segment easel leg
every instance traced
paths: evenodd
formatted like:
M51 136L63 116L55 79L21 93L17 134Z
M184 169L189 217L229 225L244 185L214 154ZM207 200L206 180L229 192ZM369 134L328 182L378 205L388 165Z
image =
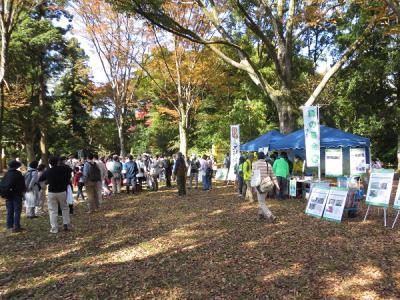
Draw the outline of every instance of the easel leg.
M386 223L387 220L386 219L387 213L386 215L387 210L386 206L384 209L383 207L384 213L384 227L388 226L387 225L387 221Z
M392 228L393 229L398 219L400 213L400 209L399 211L398 209L397 214L393 223Z
M368 213L369 213L370 206L368 205L366 213L364 219L364 221L366 221Z

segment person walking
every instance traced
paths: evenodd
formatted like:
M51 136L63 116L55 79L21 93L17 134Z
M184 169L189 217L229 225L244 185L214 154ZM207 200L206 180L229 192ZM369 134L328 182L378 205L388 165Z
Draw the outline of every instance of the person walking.
M102 196L102 176L101 171L98 165L94 160L94 154L89 154L86 162L83 169L83 181L85 185L86 193L87 193L89 213L92 213L98 210L100 205L100 201Z
M195 188L198 189L198 179L199 175L200 163L198 159L197 158L196 154L192 154L192 156L190 160L190 170L189 185L189 189L192 189L192 184L194 178L195 184Z
M136 174L138 184L135 191L140 192L143 190L143 181L145 181L145 167L141 156L138 156L136 160L138 171L137 176Z
M134 160L133 156L131 155L128 156L128 161L125 166L126 171L126 175L127 183L126 182L127 190L127 194L131 193L130 192L130 186L132 186L132 192L133 194L136 193L136 177L138 173L138 168L137 164Z
M247 158L243 164L243 176L244 184L242 190L242 195L245 199L249 199L250 202L254 202L253 191L251 185L250 186L252 172L252 168L253 154L250 153Z
M207 173L208 165L207 159L207 155L204 154L202 158L198 161L200 161L200 170L202 178L203 191L207 191L211 188L208 185Z
M176 176L178 187L178 195L182 197L187 195L186 194L186 184L187 168L185 160L183 155L180 151L178 154L178 158L176 161L174 169L174 175Z
M265 161L265 155L262 151L257 154L258 158L258 161L253 162L252 167L253 171L259 170L260 174L261 182L268 177L272 180L275 185L277 190L279 190L278 180L277 179L273 172L273 168L269 163ZM272 214L266 203L266 198L268 191L262 192L258 186L254 189L256 190L257 198L259 205L259 209L258 214L260 219L265 219L273 223L277 222L277 218Z
M26 212L27 218L31 219L33 218L37 218L35 211L35 209L38 205L39 207L40 195L39 174L37 170L38 165L38 161L33 161L28 165L28 170L24 176L25 183L26 187L26 191L24 195L26 208Z
M277 178L280 189L278 190L277 188L277 198L281 200L284 200L286 196L285 192L287 188L287 178L289 175L289 165L287 161L287 156L286 152L282 152L280 155L279 159L275 160L274 164L273 165L273 171Z
M239 198L243 198L242 193L244 183L243 174L243 165L245 161L244 157L242 156L240 156L238 164L235 165L235 173L237 178L238 186L238 192Z
M36 215L43 214L46 201L47 193L47 185L43 182L39 182L39 202L37 207L36 208ZM46 169L46 165L42 164L39 164L37 168L38 174L39 179Z
M83 191L84 184L83 177L83 173L80 167L75 167L74 173L73 184L77 189L77 191L76 200L79 201L79 197L83 198L82 199L82 201L85 201L85 199Z
M48 186L48 206L50 223L51 227L50 232L55 234L58 233L58 207L60 206L62 212L63 224L64 231L68 231L70 226L70 218L69 207L67 203L67 188L71 181L71 170L68 166L59 165L59 157L51 157L49 160L50 168L43 172L39 179L39 182L47 182Z
M227 152L224 158L223 165L225 169L226 167L229 171L230 165L230 154L228 153Z
M172 186L171 181L172 173L173 163L171 157L165 157L165 158L163 162L164 167L165 171L166 181L166 187L170 187Z
M111 172L113 176L112 178L112 182L113 194L115 195L121 193L122 175L122 165L119 159L118 155L114 155L113 158L112 162L110 165L109 169Z
M8 170L2 180L0 184L0 191L1 197L5 198L6 200L7 219L6 224L8 230L12 230L14 232L19 232L23 230L21 227L20 220L22 208L22 203L23 195L26 189L24 177L18 169L21 167L21 163L15 160L13 160L8 163Z

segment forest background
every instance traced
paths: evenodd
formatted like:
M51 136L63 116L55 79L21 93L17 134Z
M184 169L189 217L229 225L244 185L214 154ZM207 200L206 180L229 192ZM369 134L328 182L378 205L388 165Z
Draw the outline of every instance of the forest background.
M169 155L180 150L186 154L211 152L212 147L225 151L229 148L230 124L240 124L242 143L273 129L286 133L302 127L301 106L307 104L321 105L321 123L370 138L372 143L372 154L386 163L400 167L400 61L399 1L280 1L253 0L231 1L115 1L87 0L65 1L58 0L40 1L9 0L0 2L1 43L0 68L0 138L6 157L19 157L27 161L42 158L45 162L50 154L77 155L79 150L96 151L103 155L112 153L135 154L146 152ZM93 54L98 60L106 82L100 84L93 82L93 72L88 63L89 58L78 42L77 36L84 37L94 50Z

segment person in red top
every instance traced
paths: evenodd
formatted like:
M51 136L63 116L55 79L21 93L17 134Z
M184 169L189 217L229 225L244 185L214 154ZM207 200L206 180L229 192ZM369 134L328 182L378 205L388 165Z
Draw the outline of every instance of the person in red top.
M252 167L253 173L256 169L260 171L261 181L265 178L269 176L272 180L279 191L279 187L277 179L273 171L273 167L269 163L265 161L265 155L263 152L259 152L257 156L258 156L258 160L252 163ZM261 193L258 188L256 188L257 196L259 204L259 210L258 214L260 219L266 219L273 223L277 222L277 219L272 213L266 204L266 197L267 193Z
M74 187L77 187L77 194L76 198L77 202L79 200L79 196L81 196L83 201L85 200L85 198L83 192L84 183L83 180L83 174L80 168L79 167L75 167L75 172L73 180L73 183Z

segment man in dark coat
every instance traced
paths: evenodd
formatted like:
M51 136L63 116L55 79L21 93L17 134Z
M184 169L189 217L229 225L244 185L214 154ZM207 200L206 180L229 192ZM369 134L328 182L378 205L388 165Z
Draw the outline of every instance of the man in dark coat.
M178 154L178 158L175 164L174 171L174 175L176 176L177 180L178 188L178 192L179 196L185 196L186 194L186 184L187 168L185 160L183 155L180 151Z
M19 232L23 230L20 224L20 219L22 208L22 203L23 195L26 189L25 182L24 178L22 173L17 169L21 167L21 163L15 160L8 162L8 170L3 179L0 185L1 196L6 199L7 219L7 229L11 229L15 232Z

